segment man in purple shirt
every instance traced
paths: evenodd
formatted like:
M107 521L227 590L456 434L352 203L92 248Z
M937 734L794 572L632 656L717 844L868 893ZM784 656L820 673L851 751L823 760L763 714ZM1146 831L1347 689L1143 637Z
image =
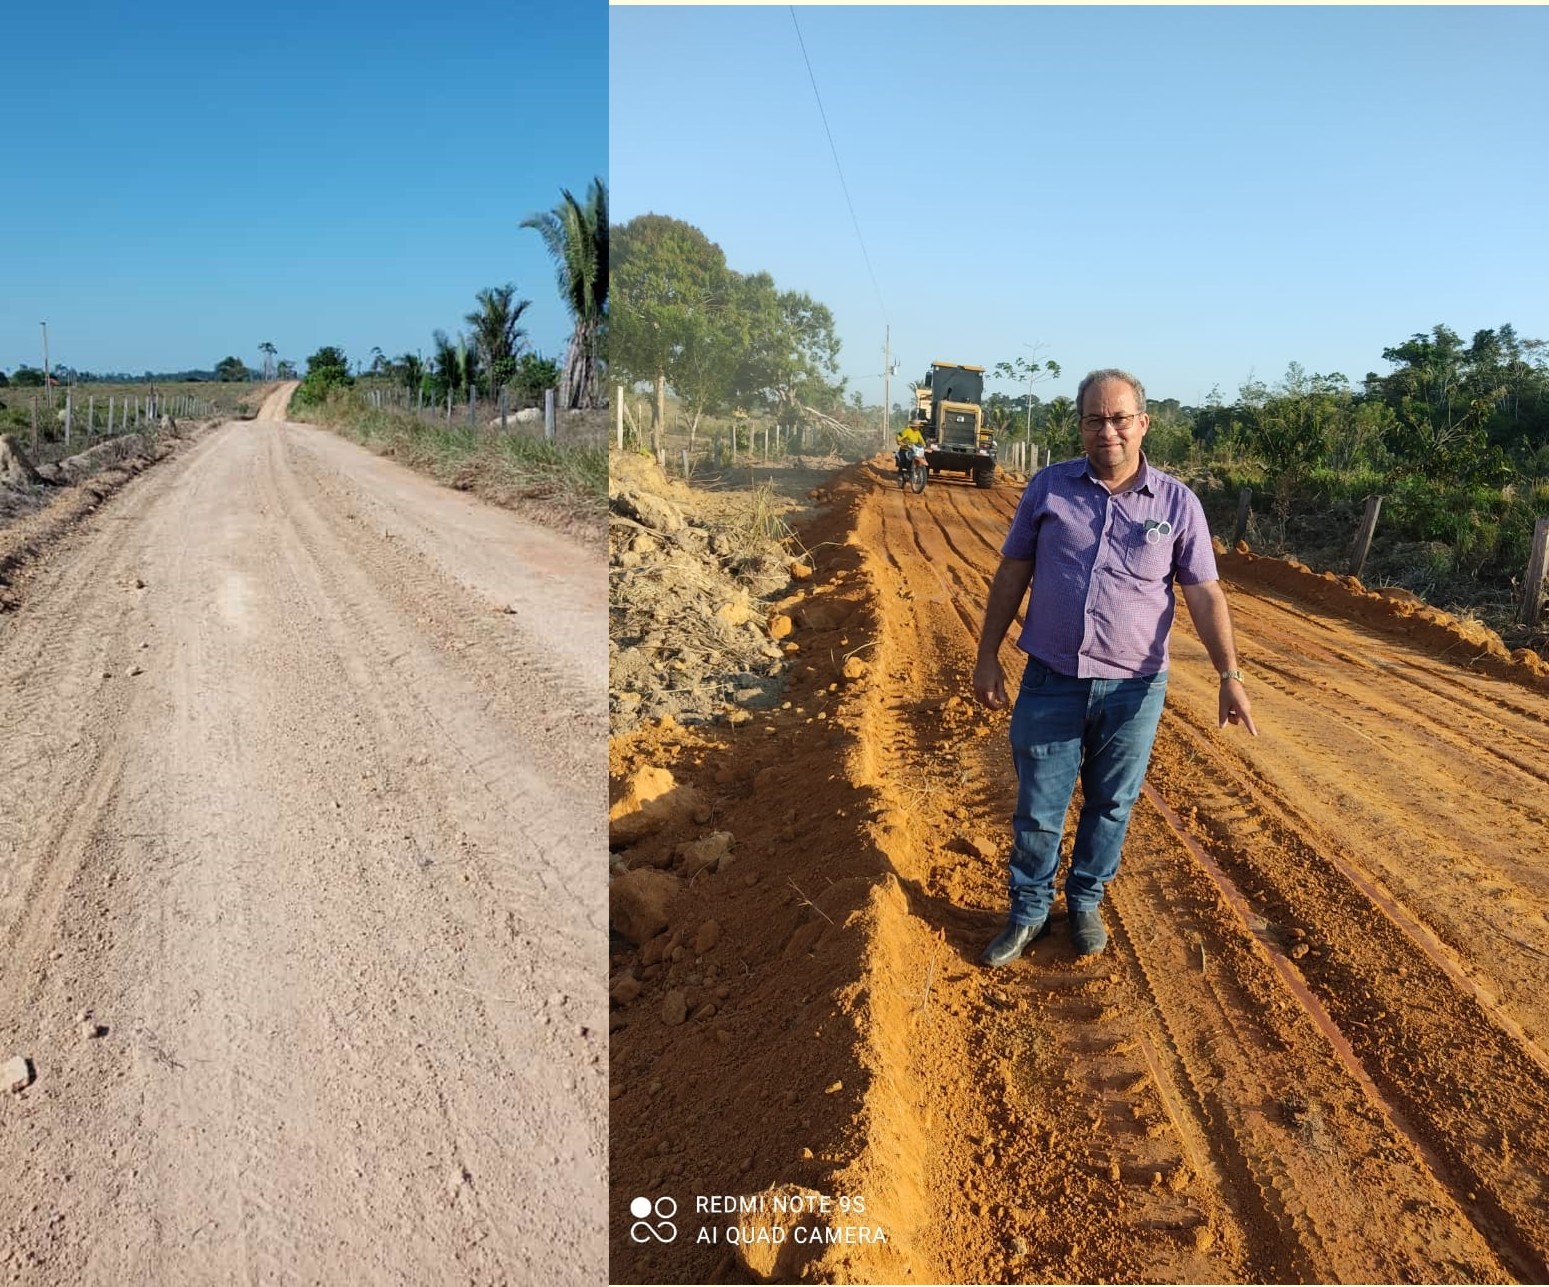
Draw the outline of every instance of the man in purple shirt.
M1048 467L1033 477L1020 502L990 591L973 679L976 696L992 710L1007 704L999 647L1030 584L1031 592L1018 646L1029 655L1012 715L1010 735L1018 782L1010 873L1010 922L980 958L989 966L1005 966L1048 930L1063 824L1079 776L1084 794L1065 891L1074 945L1081 956L1102 952L1108 938L1098 905L1118 866L1131 808L1139 795L1163 705L1176 586L1181 591L1196 630L1220 676L1219 727L1240 724L1256 736L1204 513L1196 496L1179 481L1149 465L1140 448L1149 423L1141 381L1118 369L1091 372L1081 383L1076 402L1086 457Z

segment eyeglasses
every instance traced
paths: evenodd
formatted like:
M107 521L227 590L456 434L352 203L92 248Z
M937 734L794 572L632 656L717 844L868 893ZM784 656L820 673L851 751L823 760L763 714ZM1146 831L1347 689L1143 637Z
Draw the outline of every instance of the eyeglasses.
M1127 429L1140 413L1124 413L1109 416L1091 415L1085 415L1080 418L1080 427L1084 430L1094 432L1100 431L1107 424L1111 424L1120 431Z

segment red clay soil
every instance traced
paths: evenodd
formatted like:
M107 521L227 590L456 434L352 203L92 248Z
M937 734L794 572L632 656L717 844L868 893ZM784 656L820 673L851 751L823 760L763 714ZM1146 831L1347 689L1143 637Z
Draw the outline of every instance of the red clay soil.
M615 882L611 1101L611 1277L614 1282L1545 1281L1549 1270L1549 789L1549 686L1536 656L1510 657L1473 628L1282 562L1229 553L1221 561L1262 736L1215 729L1216 678L1183 613L1175 632L1167 714L1106 914L1113 940L1103 957L1077 961L1057 902L1055 932L1007 970L986 972L975 957L1003 921L1012 783L1005 714L976 707L969 681L977 624L1018 490L933 482L922 496L900 494L877 462L841 475L826 511L801 535L818 568L796 604L790 705L734 727L653 726L612 744L616 848L634 873ZM668 897L657 915L627 888L655 879ZM675 786L644 813L620 797L661 791L664 767ZM775 1210L795 1185L805 1194L800 1222ZM1002 653L1014 684L1023 658L1009 643Z

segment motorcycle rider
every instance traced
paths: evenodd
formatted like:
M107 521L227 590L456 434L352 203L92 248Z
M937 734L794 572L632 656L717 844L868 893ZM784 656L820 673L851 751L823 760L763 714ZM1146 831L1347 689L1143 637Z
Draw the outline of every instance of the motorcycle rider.
M911 422L896 434L897 449L895 453L895 461L900 474L907 474L910 467L910 454L913 447L925 447L925 441L917 426Z

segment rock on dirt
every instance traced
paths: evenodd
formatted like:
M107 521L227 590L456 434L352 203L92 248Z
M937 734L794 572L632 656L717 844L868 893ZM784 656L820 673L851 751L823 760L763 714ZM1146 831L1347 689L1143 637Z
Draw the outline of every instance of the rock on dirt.
M678 1026L685 1022L687 1015L687 1002L685 992L675 989L667 992L663 998L661 1010L663 1022L670 1026Z
M730 832L718 831L683 846L681 853L683 873L690 878L711 869L718 869L732 849L734 837Z
M704 802L698 790L678 785L669 769L646 765L640 768L616 787L609 813L609 844L615 848L633 845L667 826L692 818L704 810Z
M610 922L614 930L636 946L642 945L668 927L668 907L679 886L676 876L650 868L639 868L624 873L613 880L609 887Z
M0 1068L0 1081L13 1093L18 1093L26 1089L32 1082L34 1078L33 1068L30 1060L24 1056L18 1055L10 1058Z

